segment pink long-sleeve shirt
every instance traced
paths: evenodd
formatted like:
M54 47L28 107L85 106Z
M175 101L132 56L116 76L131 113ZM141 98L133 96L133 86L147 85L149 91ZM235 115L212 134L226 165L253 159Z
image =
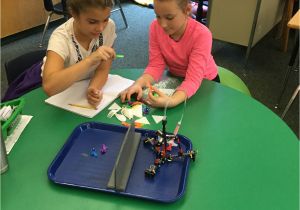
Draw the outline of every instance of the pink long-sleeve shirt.
M145 70L144 74L150 74L156 82L162 77L166 64L170 72L176 76L183 77L184 79L180 86L177 89L185 92L189 98L194 95L200 86L203 79L213 80L217 75L217 66L211 54L212 42L212 35L208 28L200 23L191 18L189 18L184 34L178 42L169 37L155 19L150 25L149 56L149 63Z

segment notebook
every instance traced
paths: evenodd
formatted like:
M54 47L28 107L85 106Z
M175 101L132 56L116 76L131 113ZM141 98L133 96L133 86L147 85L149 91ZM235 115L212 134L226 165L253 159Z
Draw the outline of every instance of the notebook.
M88 102L86 97L86 93L90 80L83 80L75 83L67 89L60 93L50 97L44 101L49 104L66 110L81 115L85 117L92 118L112 102L119 96L120 92L132 85L134 81L117 75L113 75L109 74L108 79L106 83L102 89L103 93L103 98L99 105L96 109L90 109L69 105L74 104L82 106L90 106Z

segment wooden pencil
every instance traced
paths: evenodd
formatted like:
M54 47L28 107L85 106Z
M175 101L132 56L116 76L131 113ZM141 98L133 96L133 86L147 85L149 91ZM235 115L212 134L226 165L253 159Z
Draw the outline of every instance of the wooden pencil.
M83 105L70 103L68 105L81 108L89 109L93 110L97 110L98 109L94 107L89 105Z

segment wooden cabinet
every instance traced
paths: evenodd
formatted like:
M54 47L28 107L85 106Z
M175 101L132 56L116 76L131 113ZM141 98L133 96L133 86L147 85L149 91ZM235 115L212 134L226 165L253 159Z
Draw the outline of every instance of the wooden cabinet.
M285 0L216 0L209 0L208 22L208 26L212 33L214 39L241 45L248 47L247 54L249 54L251 48L277 24L281 20L283 12Z
M44 8L43 0L1 0L1 38L3 38L28 29L41 25L45 24L47 18L48 12ZM55 19L60 18L57 16L51 19ZM52 2L58 2L57 0Z

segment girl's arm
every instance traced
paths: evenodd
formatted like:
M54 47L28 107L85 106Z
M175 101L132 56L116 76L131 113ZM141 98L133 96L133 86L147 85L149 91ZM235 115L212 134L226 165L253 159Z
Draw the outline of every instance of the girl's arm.
M184 102L187 97L187 94L183 91L177 91L170 97L170 101L168 107L174 107L183 102Z
M217 72L217 68L214 62L211 54L212 44L212 35L206 27L202 29L202 33L200 33L196 36L191 37L191 42L192 40L193 46L191 52L189 56L189 62L187 70L185 76L184 80L178 88L177 86L177 90L185 91L188 97L189 98L195 94L199 88L202 82L205 75L211 74L216 77ZM215 65L215 71L213 70L212 65Z
M50 96L54 95L64 90L70 86L76 81L83 77L86 73L86 70L90 68L92 66L92 62L91 60L87 58L69 67L65 68L64 67L64 61L62 57L60 55L53 51L48 51L47 54L47 59L44 67L43 76L43 88L47 95Z
M102 92L100 91L105 84L107 80L108 76L112 63L112 59L110 59L106 61L101 63L96 70L94 75L90 82L89 86L87 90L87 96L88 102L92 105L96 107L98 106L102 99Z
M153 77L149 74L144 74L137 80L136 80L134 84L137 84L141 86L142 88L148 86L148 85L153 83L154 81Z
M90 88L95 88L99 90L103 87L107 80L108 76L112 63L112 59L110 59L106 61L101 63L97 68L95 71L95 73L90 82L89 87Z
M150 26L149 37L149 62L145 70L143 75L130 87L121 93L121 101L125 103L125 99L131 100L130 99L132 94L137 93L137 98L139 101L142 97L142 88L151 84L155 81L158 81L164 72L165 64L162 53L161 53L159 41L157 40L158 36L159 36L157 31L159 26L158 25L157 21L153 21Z
M147 74L151 75L154 80L157 81L160 79L163 74L166 64L163 56L161 50L160 43L158 39L159 36L161 35L159 31L159 27L157 21L155 21L150 25L149 38L149 61L147 66L143 74Z
M70 86L76 81L83 77L88 69L95 65L99 65L101 61L106 61L110 59L115 57L115 53L113 49L109 47L103 46L81 61L73 65L66 68L64 66L64 60L60 55L55 52L51 50L47 52L47 59L44 67L43 76L43 87L46 94L50 96L58 93L64 90Z

